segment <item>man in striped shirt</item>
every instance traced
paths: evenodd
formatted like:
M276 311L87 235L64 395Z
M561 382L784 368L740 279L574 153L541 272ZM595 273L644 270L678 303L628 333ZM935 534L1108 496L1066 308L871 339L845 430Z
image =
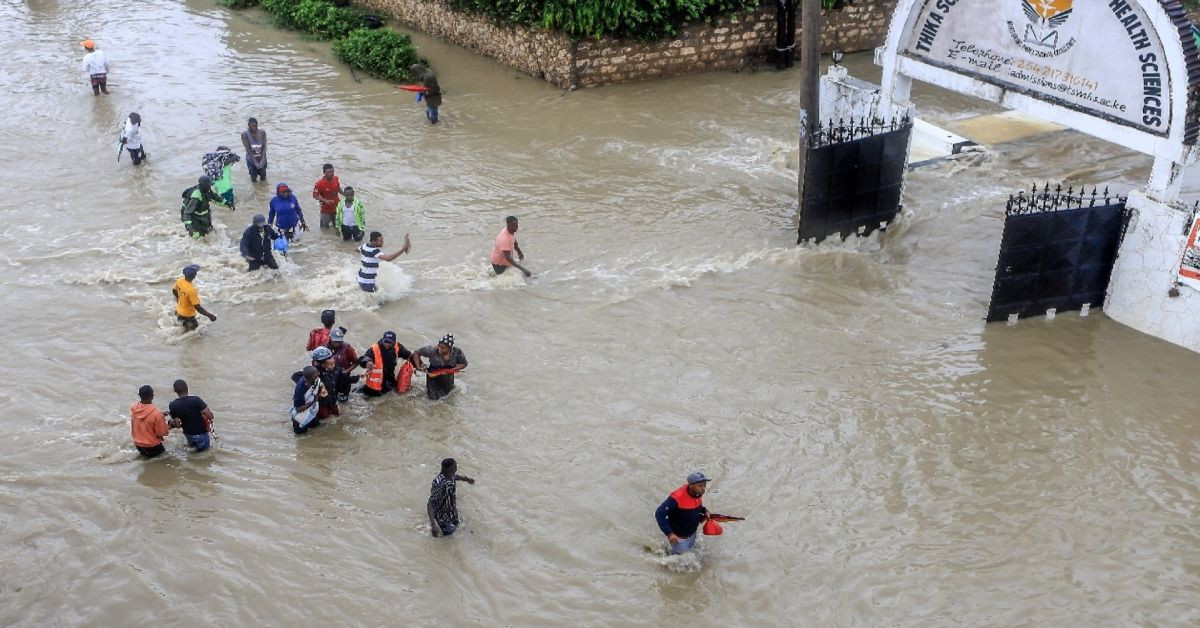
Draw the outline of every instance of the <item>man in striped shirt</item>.
M361 289L366 292L376 292L376 280L380 261L391 261L403 254L409 252L411 246L409 235L405 234L403 247L392 254L382 253L381 249L383 245L383 235L377 231L373 231L367 244L362 245L359 250L361 257L361 266L358 276L358 282Z

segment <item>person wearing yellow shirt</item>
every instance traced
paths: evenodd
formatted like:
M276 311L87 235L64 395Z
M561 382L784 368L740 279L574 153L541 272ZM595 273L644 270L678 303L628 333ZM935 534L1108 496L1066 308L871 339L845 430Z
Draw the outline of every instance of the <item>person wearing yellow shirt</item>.
M188 332L194 330L199 326L196 317L197 313L204 315L212 321L216 321L216 316L209 312L201 305L198 293L193 283L200 266L192 263L183 269L183 276L176 281L172 289L177 302L176 309L177 318Z

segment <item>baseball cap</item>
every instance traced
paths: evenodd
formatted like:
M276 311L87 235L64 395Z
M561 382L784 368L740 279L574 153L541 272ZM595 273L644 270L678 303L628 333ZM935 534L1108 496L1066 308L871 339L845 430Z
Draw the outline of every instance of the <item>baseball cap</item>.
M194 273L201 269L201 266L194 264L189 264L182 269L184 274Z
M267 221L266 217L262 214L255 214L253 217L253 224L257 226L261 226L266 225Z
M395 331L387 331L382 335L382 340L387 341L395 342L397 338Z
M687 477L687 484L703 483L707 483L711 480L703 473L698 471L695 471L690 473Z
M330 340L339 342L344 341L345 336L345 332L341 328L337 328L330 331Z

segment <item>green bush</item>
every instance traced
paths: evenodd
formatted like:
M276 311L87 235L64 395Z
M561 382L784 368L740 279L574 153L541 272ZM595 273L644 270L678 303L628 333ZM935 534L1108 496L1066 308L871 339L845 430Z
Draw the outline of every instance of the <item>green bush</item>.
M353 68L361 69L372 76L389 81L410 81L415 79L408 69L414 63L426 63L419 55L409 36L387 29L370 29L365 27L365 15L359 9L339 7L326 0L219 0L226 6L241 8L257 5L272 17L277 26L332 40L334 54Z
M676 36L683 25L700 21L708 21L756 8L761 0L449 0L450 6L458 10L482 14L500 23L514 23L560 31L577 38L600 38L605 36L650 41Z
M363 28L351 32L346 38L335 41L333 45L333 52L338 58L352 67L361 69L375 77L394 82L409 81L416 80L408 70L412 64L425 62L419 56L408 34L401 34L389 29L367 29Z

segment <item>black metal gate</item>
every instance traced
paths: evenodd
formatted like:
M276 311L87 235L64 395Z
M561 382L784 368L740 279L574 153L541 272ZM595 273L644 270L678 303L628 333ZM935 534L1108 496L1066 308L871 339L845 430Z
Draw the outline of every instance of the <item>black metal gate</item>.
M889 122L878 120L843 121L818 128L808 134L803 173L803 187L800 205L799 242L813 240L820 241L835 235L843 239L854 234L866 235L889 224L899 211L908 149L913 123L906 118Z
M1020 318L1043 315L1052 308L1059 312L1103 305L1112 270L1128 219L1124 197L1110 197L1107 187L1103 192L1056 188L1052 189L1047 185L1039 190L1035 185L1029 194L1023 192L1009 198L1006 210L1006 218L987 321L1003 321L1014 315Z

